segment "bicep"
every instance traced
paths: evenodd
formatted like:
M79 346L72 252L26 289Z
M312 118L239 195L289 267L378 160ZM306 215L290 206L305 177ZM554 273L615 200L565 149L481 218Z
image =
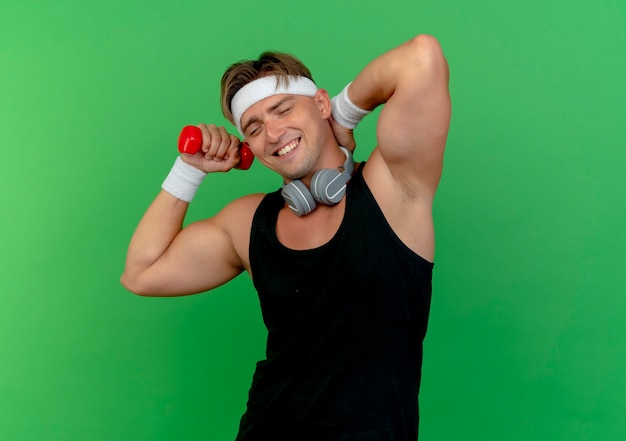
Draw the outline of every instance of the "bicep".
M191 224L185 228L177 235L163 255L148 269L140 276L141 294L153 296L175 296L199 293L221 286L241 273L243 269L229 235L215 219L208 219Z

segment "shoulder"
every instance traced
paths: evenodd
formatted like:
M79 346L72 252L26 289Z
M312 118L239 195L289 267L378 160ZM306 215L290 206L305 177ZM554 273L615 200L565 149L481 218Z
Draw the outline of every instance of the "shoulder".
M265 196L265 194L251 194L246 196L236 199L229 203L220 211L213 216L190 224L185 230L192 230L201 234L208 232L215 235L219 232L226 237L235 238L249 234L255 212L257 208Z
M250 213L253 215L255 210L266 195L267 194L261 193L254 193L238 198L234 200L224 207L222 213L229 215L239 213L239 215Z
M250 233L255 212L266 195L261 193L255 193L234 200L227 205L212 219L227 236L232 247L245 269L249 271L249 258L248 251L250 240Z
M222 226L225 230L235 234L240 234L242 228L249 232L255 212L263 199L266 195L262 193L256 193L237 198L224 207L214 218L216 222Z

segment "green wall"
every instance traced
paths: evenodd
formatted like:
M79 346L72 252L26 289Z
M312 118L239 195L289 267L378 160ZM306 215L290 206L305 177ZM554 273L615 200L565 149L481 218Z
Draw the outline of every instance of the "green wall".
M224 125L218 102L220 75L227 64L272 49L294 52L310 65L318 82L335 94L372 57L420 32L438 36L449 59L454 110L444 173L435 208L438 239L430 330L427 338L422 395L422 440L614 440L626 437L626 270L625 197L626 7L621 0L436 1L264 2L161 1L111 0L107 2L4 0L0 6L0 235L0 439L9 441L232 440L244 405L254 362L263 356L264 333L251 283L245 275L213 293L177 299L140 298L127 293L119 284L127 244L134 227L174 161L176 137L182 125L208 121ZM240 194L277 189L279 180L256 164L252 170L209 177L191 208L189 220L206 217ZM364 159L372 147L376 118L368 117L358 129L358 159Z

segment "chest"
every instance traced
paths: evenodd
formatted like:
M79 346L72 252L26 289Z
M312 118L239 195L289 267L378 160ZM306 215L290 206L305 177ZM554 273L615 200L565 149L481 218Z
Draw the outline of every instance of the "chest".
M294 214L287 208L281 210L278 216L276 224L276 235L280 243L286 247L295 250L303 250L319 248L330 241L334 237L342 223L345 211L345 198L340 202L333 206L320 205L312 212L305 216L299 217Z

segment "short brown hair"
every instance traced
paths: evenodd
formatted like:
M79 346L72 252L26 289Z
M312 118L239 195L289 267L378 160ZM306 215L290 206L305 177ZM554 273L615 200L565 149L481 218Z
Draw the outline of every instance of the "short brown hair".
M221 99L222 111L225 117L234 124L233 117L231 110L231 102L235 94L245 85L259 78L270 75L276 75L288 85L288 76L301 76L313 80L310 70L296 57L290 54L272 51L268 51L261 54L257 60L246 60L235 63L229 66L222 77L221 84Z

